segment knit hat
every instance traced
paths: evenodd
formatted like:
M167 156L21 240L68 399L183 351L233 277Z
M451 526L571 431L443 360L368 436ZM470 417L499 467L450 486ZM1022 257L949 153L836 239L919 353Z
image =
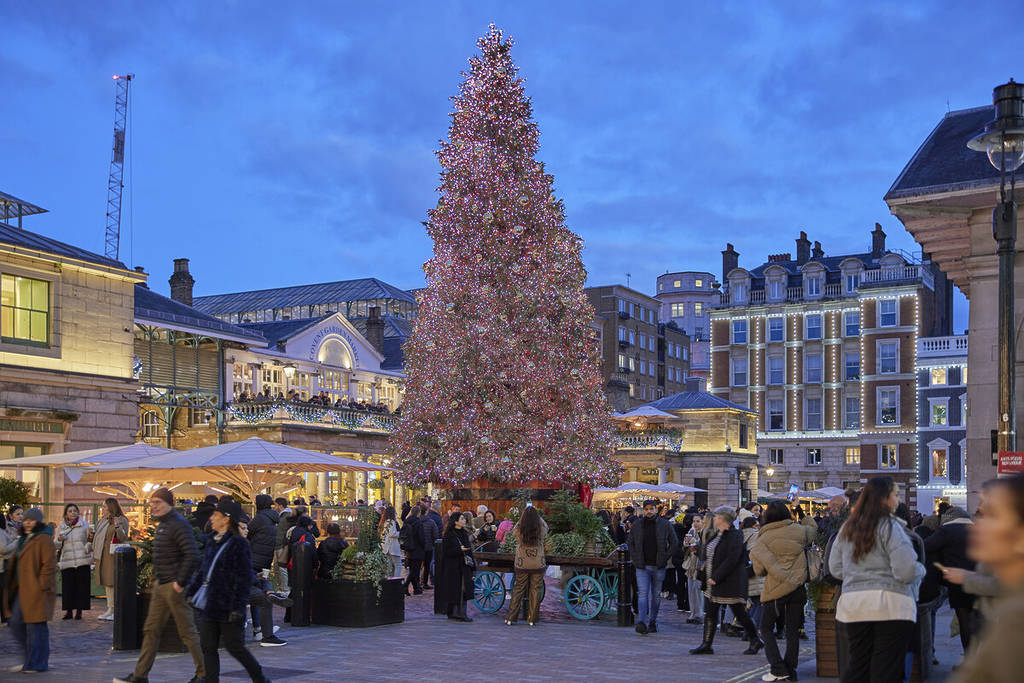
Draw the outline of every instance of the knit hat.
M150 497L152 499L154 498L162 500L173 507L174 503L174 497L172 492L167 487L161 487L151 492Z
M24 511L23 519L26 520L31 519L36 521L36 523L42 523L44 518L41 508L34 507Z
M238 523L241 519L243 512L240 504L233 500L221 500L216 507L216 511L228 517Z

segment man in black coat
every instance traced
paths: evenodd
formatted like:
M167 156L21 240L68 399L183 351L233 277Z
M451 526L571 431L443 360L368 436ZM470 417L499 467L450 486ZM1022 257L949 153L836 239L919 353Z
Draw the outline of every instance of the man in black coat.
M426 510L420 519L421 523L424 552L422 574L422 588L428 590L432 588L430 584L432 579L431 563L434 559L434 542L442 537L441 516L434 510Z
M326 525L327 537L318 545L317 554L319 562L318 577L326 579L330 579L332 571L344 550L348 547L348 543L342 538L339 524L333 522Z
M662 584L664 580L668 561L676 553L679 544L677 535L666 517L657 515L657 500L646 500L643 505L643 517L632 524L627 543L636 575L638 594L637 622L635 628L639 634L657 633L657 618L660 606Z
M945 567L959 568L974 571L976 563L967 557L967 543L968 529L973 523L968 513L960 507L947 506L940 517L941 523L937 530L926 538L924 542L927 559L927 567L937 563ZM964 591L962 586L943 580L942 583L947 587L949 604L956 614L959 625L961 642L965 653L970 643L974 619L971 614L974 606L975 596Z
M277 527L279 520L279 514L272 508L273 500L269 495L261 494L255 498L256 513L248 528L248 539L251 547L253 568L257 571L270 568L272 563L277 543Z
M423 594L420 584L420 573L424 557L422 514L424 510L418 505L413 505L400 533L400 541L402 549L406 554L408 561L408 576L403 587L407 592L409 583L413 584L414 594Z

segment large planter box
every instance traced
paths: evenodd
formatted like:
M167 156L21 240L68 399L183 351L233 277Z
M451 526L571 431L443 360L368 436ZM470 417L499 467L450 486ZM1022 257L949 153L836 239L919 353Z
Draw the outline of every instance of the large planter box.
M815 636L816 658L816 676L821 677L839 677L838 654L838 642L835 617L835 610L832 603L836 592L836 587L826 584L821 587L821 593L815 602Z
M311 599L312 603L312 620L313 624L361 628L404 622L404 602L405 592L402 579L398 578L386 579L383 584L382 592L379 603L374 585L367 582L358 582L344 579L334 582L317 578L313 582Z

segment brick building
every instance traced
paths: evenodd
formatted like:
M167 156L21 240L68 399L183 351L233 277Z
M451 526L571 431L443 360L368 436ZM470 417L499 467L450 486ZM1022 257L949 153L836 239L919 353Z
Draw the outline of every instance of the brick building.
M918 340L917 360L918 386L918 509L927 514L932 513L940 501L967 508L966 468L968 349L968 335L955 336L922 338Z
M826 256L819 242L812 244L803 231L796 242L796 258L779 253L751 270L739 267L739 256L730 243L723 253L724 292L711 314L711 392L758 412L758 455L762 472L771 465L775 475L765 481L767 490L780 493L794 483L807 490L828 486L846 487L883 473L895 477L904 488L908 500L913 503L917 468L917 392L916 359L918 336L948 334L952 309L950 285L934 265L885 249L885 234L876 223L869 252Z

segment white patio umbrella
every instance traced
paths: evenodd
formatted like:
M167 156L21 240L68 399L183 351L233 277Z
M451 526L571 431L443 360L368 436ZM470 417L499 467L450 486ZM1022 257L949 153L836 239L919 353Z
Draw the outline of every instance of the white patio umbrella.
M813 490L813 493L819 494L824 497L831 498L841 495L845 495L845 491L840 488L832 486L828 486Z
M700 488L671 482L659 486L662 490L680 493L686 493L705 492L708 490Z
M616 413L613 417L620 419L628 420L637 418L654 419L675 419L676 416L648 405L644 405L623 413Z
M139 490L152 488L152 482L217 481L234 485L251 500L264 489L275 484L296 482L304 472L350 472L387 470L391 468L251 437L246 440L181 451L172 451L166 455L86 468L88 472L81 479L88 482L117 482Z

